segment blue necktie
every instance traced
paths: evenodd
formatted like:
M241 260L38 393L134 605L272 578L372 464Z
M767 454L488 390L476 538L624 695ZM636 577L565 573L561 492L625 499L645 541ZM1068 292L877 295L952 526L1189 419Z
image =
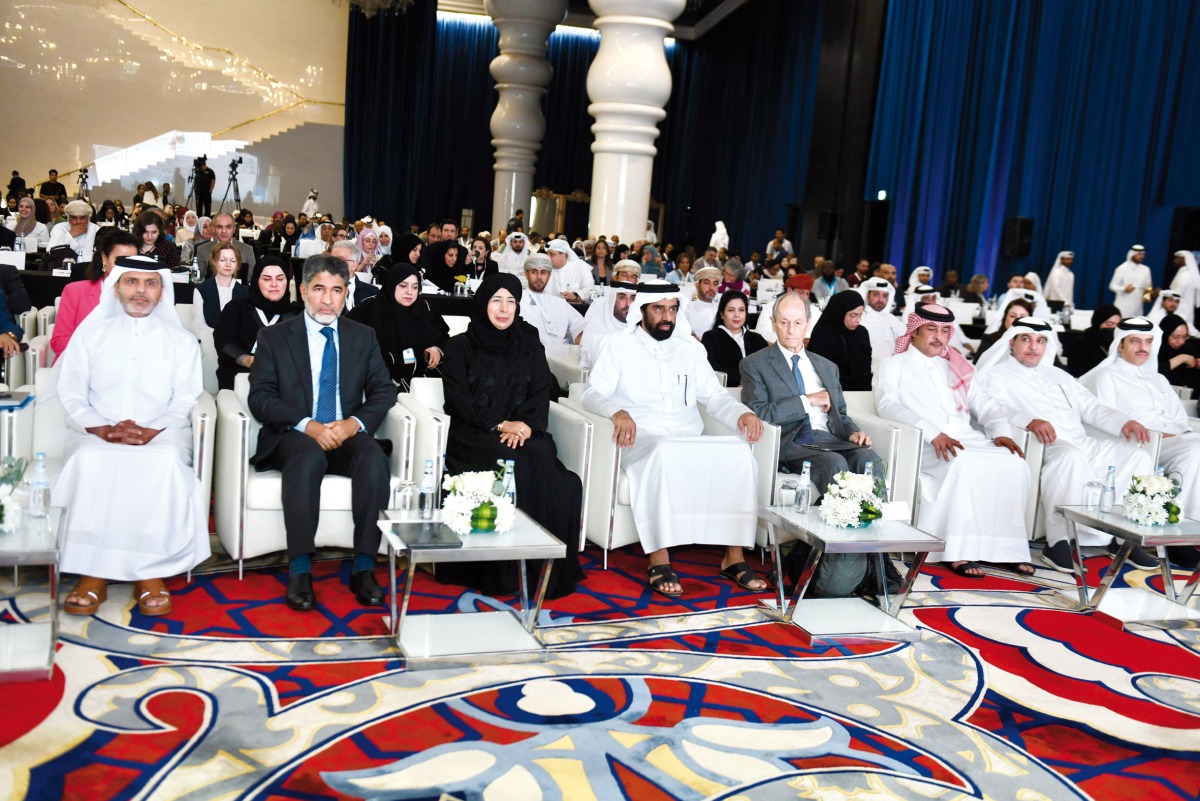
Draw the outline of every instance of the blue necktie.
M337 353L335 344L333 339L334 331L330 326L320 328L320 332L326 339L318 384L318 394L314 419L322 424L336 421L336 410L338 386L337 381Z
M793 440L797 444L802 445L813 444L815 441L811 425L807 416L806 417L799 428ZM792 365L792 371L799 395L802 397L807 394L804 380L799 367L800 356L796 354L791 355Z

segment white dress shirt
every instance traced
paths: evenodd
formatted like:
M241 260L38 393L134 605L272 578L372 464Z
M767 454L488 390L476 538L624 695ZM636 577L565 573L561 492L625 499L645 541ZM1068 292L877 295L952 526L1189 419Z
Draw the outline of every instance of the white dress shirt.
M800 356L798 366L804 382L806 394L812 394L826 389L816 372L805 350L801 349L798 353L794 354L781 345L776 345L786 360L790 371L793 362L791 358L795 355ZM801 396L801 401L808 415L811 428L815 430L828 431L828 416L827 412L811 404L807 397Z

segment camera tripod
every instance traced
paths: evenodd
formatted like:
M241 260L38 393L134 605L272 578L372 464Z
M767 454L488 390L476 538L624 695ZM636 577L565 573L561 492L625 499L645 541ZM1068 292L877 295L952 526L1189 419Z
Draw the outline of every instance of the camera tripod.
M241 211L242 204L240 191L237 174L238 165L241 160L240 158L230 163L229 174L229 179L226 190L218 209L218 213L222 213L231 190L233 195L234 212Z

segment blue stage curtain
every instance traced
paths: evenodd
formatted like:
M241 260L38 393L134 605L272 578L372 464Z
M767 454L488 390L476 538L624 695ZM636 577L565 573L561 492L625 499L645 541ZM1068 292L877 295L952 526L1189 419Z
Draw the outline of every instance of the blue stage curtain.
M344 213L354 219L371 212L391 222L398 237L415 214L415 201L428 184L419 168L420 160L408 158L408 154L423 154L430 131L425 118L418 110L430 107L436 37L436 3L414 3L404 14L380 13L369 20L357 11L350 11L347 53L347 74L344 142Z
M939 278L949 268L967 274L982 272L1001 284L1014 272L1047 274L1058 250L1076 251L1076 304L1087 308L1109 298L1107 280L1132 243L1145 243L1158 282L1167 263L1170 216L1174 205L1196 205L1200 198L1200 148L1196 147L1195 60L1186 47L1200 37L1200 12L1191 0L908 0L890 3L865 197L885 189L891 198L887 255L906 274L919 265L930 265ZM1034 218L1033 252L1024 259L1001 259L1003 219L1019 215Z
M664 231L659 232L660 241L683 245L685 231L699 248L707 245L716 220L724 221L730 233L731 249L748 254L763 249L777 227L785 225L788 202L803 202L818 65L823 3L786 0L757 0L740 8L697 42L678 41L668 52L674 86L661 129L651 192L666 204Z
M590 102L586 90L587 73L599 46L599 33L559 30L549 36L547 58L554 71L543 104L546 121L546 133L538 156L533 188L547 186L560 193L569 193L579 190L590 193L593 156L591 152L593 118L586 112ZM572 235L586 235L586 217L581 227L567 226Z

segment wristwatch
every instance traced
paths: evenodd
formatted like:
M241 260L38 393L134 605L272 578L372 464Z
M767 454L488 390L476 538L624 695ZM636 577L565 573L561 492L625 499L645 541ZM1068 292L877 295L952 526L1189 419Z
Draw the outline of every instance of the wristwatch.
M495 426L495 431L499 433L503 433L503 425L508 421L502 421Z

